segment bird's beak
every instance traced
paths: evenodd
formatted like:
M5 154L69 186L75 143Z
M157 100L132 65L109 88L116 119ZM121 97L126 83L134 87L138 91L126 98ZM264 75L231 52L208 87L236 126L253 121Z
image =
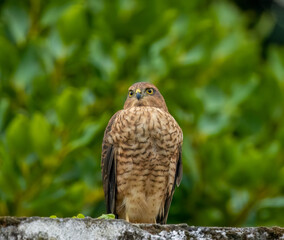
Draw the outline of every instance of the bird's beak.
M142 90L138 89L136 91L136 97L139 101L141 99L142 95L141 96L141 91Z

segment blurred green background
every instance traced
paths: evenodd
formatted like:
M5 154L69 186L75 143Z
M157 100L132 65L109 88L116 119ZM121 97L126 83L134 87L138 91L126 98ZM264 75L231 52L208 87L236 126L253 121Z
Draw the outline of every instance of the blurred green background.
M82 213L88 216L99 217L105 210L100 169L100 156L103 133L109 119L118 110L122 108L129 86L138 81L150 81L158 87L166 100L169 110L183 129L184 135L183 153L184 177L180 187L176 190L167 223L187 223L191 225L241 226L276 225L284 226L284 76L284 50L277 26L284 27L284 20L279 20L273 11L276 3L260 11L242 7L241 1L219 1L194 0L190 1L86 0L51 0L47 1L31 0L9 0L0 2L0 215L31 216L49 216L54 214L60 217L68 217Z

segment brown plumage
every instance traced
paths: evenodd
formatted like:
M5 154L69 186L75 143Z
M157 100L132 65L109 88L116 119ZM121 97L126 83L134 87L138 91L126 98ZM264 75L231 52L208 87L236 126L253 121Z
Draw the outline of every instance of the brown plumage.
M180 184L182 175L181 147L183 138L182 131L176 121L169 113L163 97L155 86L149 83L140 82L134 84L129 88L128 95L124 105L124 109L119 111L111 118L105 131L102 148L102 160L101 158L103 183L106 203L108 213L113 213L118 217L134 223L166 223L170 206L174 192L175 186Z

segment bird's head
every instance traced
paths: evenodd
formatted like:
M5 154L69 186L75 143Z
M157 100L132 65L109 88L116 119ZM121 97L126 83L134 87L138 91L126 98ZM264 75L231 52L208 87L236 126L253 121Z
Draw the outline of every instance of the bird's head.
M150 83L144 82L138 82L134 84L128 89L128 95L124 105L124 109L135 107L147 106L152 107L160 108L166 111L168 111L165 101L163 97L159 91L157 87Z

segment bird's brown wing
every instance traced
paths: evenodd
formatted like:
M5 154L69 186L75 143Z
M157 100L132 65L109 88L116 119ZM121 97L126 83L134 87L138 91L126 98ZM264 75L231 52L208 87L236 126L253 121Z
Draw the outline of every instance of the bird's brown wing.
M107 138L110 133L113 123L117 116L120 111L119 111L111 118L107 126L105 131L104 136L102 147L101 165L102 173L102 178L105 197L105 201L107 210L107 213L111 213L115 214L116 212L115 208L116 194L116 163L114 153L114 146L108 142Z
M182 163L182 150L181 146L180 146L178 154L178 161L177 161L175 177L173 186L171 191L167 197L166 198L164 206L164 210L161 215L158 215L156 219L156 222L161 224L165 224L167 221L168 215L174 192L176 184L178 186L179 186L182 179L182 174L183 170Z

